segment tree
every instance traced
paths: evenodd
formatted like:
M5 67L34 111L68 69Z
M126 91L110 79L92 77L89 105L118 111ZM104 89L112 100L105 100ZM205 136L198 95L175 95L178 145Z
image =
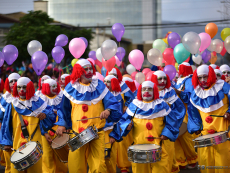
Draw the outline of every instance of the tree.
M42 49L48 56L49 62L52 62L53 59L51 55L51 52L55 44L55 40L58 35L63 34L67 35L69 41L77 37L85 37L89 43L92 38L92 31L89 29L83 29L74 31L54 25L49 24L55 21L47 15L47 13L40 11L29 11L29 13L24 16L20 19L20 23L16 23L11 27L10 32L6 34L5 39L6 44L11 44L15 45L18 49L19 55L15 63L18 64L23 61L27 61L31 62L31 57L27 50L27 46L30 41L35 40L39 41L42 45ZM69 51L68 46L63 47L65 50L65 56L63 60L65 63L68 58L72 60L74 58ZM82 57L87 57L90 49L89 44L86 50ZM66 63L63 64L66 65Z

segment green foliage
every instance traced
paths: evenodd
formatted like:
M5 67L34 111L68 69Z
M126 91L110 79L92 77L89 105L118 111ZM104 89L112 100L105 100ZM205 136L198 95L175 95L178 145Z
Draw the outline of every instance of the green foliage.
M19 55L15 63L19 64L23 61L27 61L31 62L31 58L27 50L27 46L30 41L35 40L39 41L42 45L42 49L48 56L50 63L53 59L51 55L51 52L54 47L56 37L61 34L65 34L68 37L69 41L77 37L85 37L89 43L92 38L92 31L88 29L75 30L75 31L64 28L54 25L49 24L55 21L45 13L41 11L31 11L20 19L20 23L17 23L12 26L9 33L5 36L5 40L6 44L11 44L15 45L18 49ZM65 58L62 60L66 62L67 58L72 60L74 58L69 51L68 44L64 47L65 51ZM90 49L89 44L86 50L82 57L88 57L88 53Z

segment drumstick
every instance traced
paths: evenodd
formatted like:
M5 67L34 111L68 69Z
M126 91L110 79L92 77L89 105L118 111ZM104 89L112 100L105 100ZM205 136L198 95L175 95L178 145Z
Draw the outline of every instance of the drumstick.
M96 117L94 117L85 119L75 120L78 121L82 121L90 119L100 118L100 116Z
M161 137L147 137L145 138L152 139L161 139Z
M112 143L109 142L105 143L106 146L106 144L110 144Z
M17 150L16 150L12 148L11 149L11 150L17 152ZM20 154L25 154L23 153L19 151L18 151Z
M216 117L225 117L223 116L215 115L211 115L209 116Z

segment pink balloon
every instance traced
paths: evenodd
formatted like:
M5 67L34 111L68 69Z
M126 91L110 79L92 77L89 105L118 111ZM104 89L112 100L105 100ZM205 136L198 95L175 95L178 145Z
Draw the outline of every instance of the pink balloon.
M147 73L151 71L151 69L147 68L146 68L142 70L142 73L146 76Z
M78 38L75 38L71 40L69 44L69 50L72 55L77 59L81 57L85 51L86 47L85 43L82 39Z
M151 71L149 72L148 72L146 76L145 81L151 81L152 74L156 71Z
M94 64L92 65L95 65L95 61L91 58L86 59L90 61Z
M175 59L172 59L172 60L168 62L169 61L166 62L163 58L162 63L165 63L165 66L170 65L175 65L176 62Z
M134 81L135 79L135 75L139 72L136 71L132 73L131 76Z
M134 79L135 86L136 84L136 88L137 90L140 84L135 80Z
M144 61L144 55L140 50L134 49L136 50L132 50L129 54L129 60L132 65L138 70L140 70Z
M116 65L119 67L121 64L121 62L117 56L115 56L116 61Z
M97 71L95 76L100 80L104 82L104 78L103 75L102 75L98 72Z
M190 61L190 57L187 57L189 58L184 61L185 62L189 62Z
M199 36L201 40L201 44L199 50L201 52L205 50L207 48L208 48L211 42L211 38L210 35L204 32L203 32L199 34Z
M111 71L114 66L115 66L116 62L116 60L114 56L113 57L106 61L103 57L102 60L102 64L105 68L107 71Z

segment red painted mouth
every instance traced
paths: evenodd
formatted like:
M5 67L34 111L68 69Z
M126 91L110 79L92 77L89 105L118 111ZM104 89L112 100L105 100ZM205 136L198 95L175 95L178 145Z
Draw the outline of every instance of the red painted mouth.
M165 86L167 84L164 83L160 83L162 84L158 84L158 86Z
M58 88L52 90L53 93L57 93L58 92Z
M22 91L18 93L20 97L21 96L26 96L26 92Z
M88 78L92 78L93 76L93 74L91 73L85 74L85 77Z
M148 93L146 93L142 96L145 97L151 97L153 96Z

